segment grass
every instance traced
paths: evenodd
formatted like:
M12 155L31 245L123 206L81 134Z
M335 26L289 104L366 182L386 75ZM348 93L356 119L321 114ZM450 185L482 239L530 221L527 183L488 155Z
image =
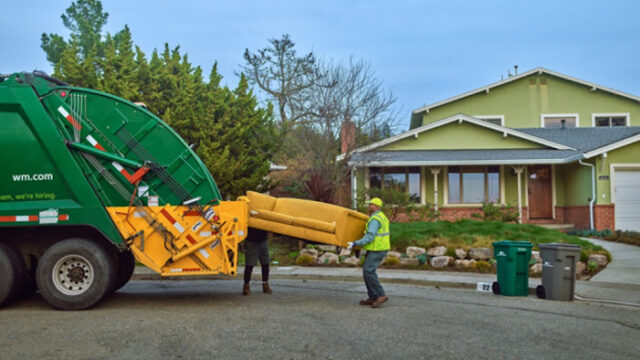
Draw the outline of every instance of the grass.
M403 251L408 246L418 246L426 248L437 246L445 246L449 249L462 248L466 250L472 247L491 247L493 242L502 240L523 241L532 242L534 251L539 249L539 244L556 242L580 245L582 249L582 260L590 254L597 253L605 254L610 259L609 253L601 247L581 239L576 236L571 236L561 232L533 225L478 221L472 220L462 220L455 222L441 221L433 222L390 223L391 240L392 248L398 251Z

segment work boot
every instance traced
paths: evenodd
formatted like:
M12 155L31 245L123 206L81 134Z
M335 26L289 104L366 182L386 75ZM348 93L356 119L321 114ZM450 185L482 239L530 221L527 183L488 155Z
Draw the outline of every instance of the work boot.
M267 282L262 283L263 293L270 294L272 294L272 291Z
M250 296L250 285L249 283L245 283L243 287L243 290L242 295L248 296L249 294Z
M362 300L358 303L361 305L365 305L369 306L373 304L375 300L371 299L365 299L367 300Z
M388 301L388 297L384 295L379 297L371 304L372 309L373 308L377 308L381 306L384 303Z

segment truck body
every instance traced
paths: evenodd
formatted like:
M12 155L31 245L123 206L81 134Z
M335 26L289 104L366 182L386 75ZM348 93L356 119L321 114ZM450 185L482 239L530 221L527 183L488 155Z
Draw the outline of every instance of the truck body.
M238 244L247 236L247 201L224 201L211 174L195 153L174 130L145 108L118 97L90 89L72 87L42 72L0 75L0 305L27 289L36 287L47 302L60 309L85 309L127 283L133 271L135 259L164 276L223 274L236 275Z

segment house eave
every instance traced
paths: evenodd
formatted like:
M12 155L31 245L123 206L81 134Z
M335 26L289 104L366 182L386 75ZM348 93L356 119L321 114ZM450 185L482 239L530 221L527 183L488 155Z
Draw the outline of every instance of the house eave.
M423 166L447 166L470 165L527 165L550 164L565 164L577 161L583 157L582 153L581 155L574 156L562 159L522 159L500 160L493 160L489 159L485 160L452 160L448 161L444 160L428 161L376 161L348 162L349 166L386 167L395 167L400 166L404 167Z

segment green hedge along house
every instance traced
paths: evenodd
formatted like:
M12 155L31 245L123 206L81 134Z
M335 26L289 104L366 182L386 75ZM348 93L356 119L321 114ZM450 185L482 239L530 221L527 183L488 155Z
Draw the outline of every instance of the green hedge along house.
M537 68L493 84L414 110L409 131L355 150L349 154L348 164L352 169L352 198L363 187L395 188L410 193L416 202L433 207L447 220L471 217L486 202L517 207L523 223L554 224L572 224L577 228L640 230L640 97L618 91L542 68Z

